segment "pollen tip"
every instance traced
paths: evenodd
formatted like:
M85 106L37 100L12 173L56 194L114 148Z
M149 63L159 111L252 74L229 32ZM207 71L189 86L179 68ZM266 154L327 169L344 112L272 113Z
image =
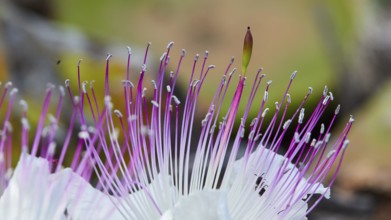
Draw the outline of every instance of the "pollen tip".
M22 118L21 119L21 123L23 128L27 130L31 129L30 128L30 125L28 120L26 120L28 119L24 117Z
M161 56L160 59L160 61L163 61L165 58L167 54L165 51Z
M68 87L70 86L70 79L66 79L65 82L65 86Z
M95 83L95 80L92 80L90 83L90 89L92 89Z
M313 88L312 87L308 87L308 95L311 95L313 92Z
M285 130L289 127L291 123L291 119L289 119L284 123L283 128Z
M130 46L127 46L127 50L129 55L133 54L132 53L132 51Z
M345 150L348 146L350 142L350 140L346 139L343 144L342 149Z
M291 96L288 92L287 97L287 103L290 104L291 102Z
M12 86L14 84L10 81L9 81L5 84L5 88L8 88Z
M81 139L84 139L85 140L89 138L89 135L87 131L81 131L78 133L78 137Z
M112 56L112 54L108 53L106 59L106 61L109 61Z
M262 116L262 118L264 118L268 112L269 110L269 108L267 108L263 111Z
M86 85L89 83L87 81L83 81L82 84L82 90L85 95L87 92Z
M328 93L328 87L329 86L325 85L323 93L323 96L326 97Z
M333 155L334 157L334 155L336 152L336 150L332 150L327 154L327 158L331 158Z
M230 71L229 76L232 76L234 74L237 69L238 68L233 68L231 72Z
M143 73L144 72L148 69L147 68L146 64L142 64L141 68Z
M159 104L154 100L151 101L151 102L153 105L154 106L157 108L159 108Z
M48 154L52 156L55 154L56 147L56 143L55 142L51 142L49 145L48 150Z
M65 90L63 86L61 85L58 86L60 94L63 98L65 95Z
M290 79L293 80L296 76L298 71L296 69L291 75Z
M339 114L339 113L341 106L339 103L335 110L335 115Z
M22 98L19 102L19 103L22 107L24 112L26 112L28 109L28 103L23 99Z
M157 85L155 81L156 80L151 80L152 86L153 84L155 91L157 89Z
M172 41L168 43L167 48L167 49L171 49L174 44L174 42Z
M176 105L182 104L181 103L178 98L178 96L177 98L174 94L172 97L173 98Z
M9 96L14 96L17 92L18 94L18 89L16 88L12 88L12 89L9 94L11 95Z
M123 116L121 112L117 109L114 110L114 115L115 113L118 118L122 118Z
M198 61L200 55L198 54L196 54L194 60L194 61Z

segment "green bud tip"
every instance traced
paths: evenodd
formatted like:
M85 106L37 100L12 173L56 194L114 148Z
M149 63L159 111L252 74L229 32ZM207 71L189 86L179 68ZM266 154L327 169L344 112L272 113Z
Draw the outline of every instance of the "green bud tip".
M242 61L242 74L245 75L251 58L253 45L253 38L251 32L250 27L248 27L247 30L244 40L243 50Z

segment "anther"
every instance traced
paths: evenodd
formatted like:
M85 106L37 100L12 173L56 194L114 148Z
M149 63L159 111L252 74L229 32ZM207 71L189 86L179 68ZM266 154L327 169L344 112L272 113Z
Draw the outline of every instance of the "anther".
M267 102L268 98L268 91L266 91L265 90L264 95L263 101L266 102Z
M30 125L27 119L28 118L23 117L21 120L22 127L27 130L31 129L30 128Z
M322 122L320 130L320 134L323 134L325 130L325 127L323 123Z
M308 87L308 95L311 95L313 92L313 88L312 87Z
M298 132L295 132L294 136L295 142L295 143L299 143L300 141L300 137Z
M8 88L12 86L14 84L10 81L5 84L5 88Z
M348 139L346 139L343 144L342 149L345 150L348 146L350 142Z
M330 100L333 101L334 99L333 93L331 92L329 92Z
M249 134L248 138L249 140L253 140L255 132L255 130L252 130Z
M194 60L194 61L198 61L199 57L199 54L196 54Z
M18 94L18 89L16 88L12 88L12 89L9 94L11 95L9 96L14 96L17 92Z
M335 115L339 114L340 108L341 107L339 103L337 107L335 110Z
M165 58L167 54L165 51L161 56L160 59L160 61L163 61Z
M298 121L299 124L302 124L303 122L305 110L303 107L300 111L300 113Z
M269 110L269 108L266 108L263 112L261 117L264 118L268 112Z
M231 72L229 74L230 77L235 73L236 69L237 68L233 68Z
M19 103L22 107L22 108L25 113L28 109L28 103L24 100L23 99L19 101Z
M307 131L306 136L305 142L308 144L310 141L311 137L311 133L309 131L308 133Z
M325 139L325 143L328 143L330 139L331 135L331 133L327 133Z
M259 119L255 118L251 121L250 126L251 127L255 125L255 124L258 120Z
M95 83L95 81L93 79L90 83L90 89L93 89L93 87Z
M142 97L144 98L146 94L147 88L144 87L142 91Z
M112 56L110 53L108 53L106 59L106 61L109 61Z
M323 141L319 141L315 144L314 148L317 149L323 145Z
M61 95L63 98L65 95L65 90L63 86L59 85L60 96Z
M65 86L68 87L70 86L70 81L71 80L67 79L65 81Z
M296 77L297 71L296 69L291 75L290 79L292 80Z
M155 80L151 80L152 85L153 85L155 90L157 90L157 86Z
M55 154L56 144L55 142L51 142L49 145L48 150L48 154L52 156Z
M174 101L176 104L177 105L179 105L181 103L179 99L174 95L172 97Z
M255 137L254 141L258 141L262 135L263 134L259 134Z
M328 92L328 88L326 84L323 92L323 96L326 97Z
M314 139L316 138L312 139L312 141L310 145L312 147L314 147L316 143L316 139Z
M121 112L117 109L114 110L114 115L115 113L118 118L122 118L123 116Z
M159 108L159 104L154 100L152 100L151 103L157 108Z
M285 130L289 127L291 123L291 119L289 119L284 123L283 128Z
M144 72L148 69L147 68L146 64L142 64L141 66L142 72Z
M171 49L174 44L174 42L172 41L168 43L167 48L167 49Z
M82 82L82 90L85 95L87 93L86 86L88 82L87 81L83 81L85 82Z
M327 154L327 158L331 158L336 152L336 150L332 150Z
M326 105L328 102L330 98L330 96L326 95L322 103L324 105Z
M85 140L89 138L89 135L87 131L81 131L78 133L78 137L81 139L84 139Z

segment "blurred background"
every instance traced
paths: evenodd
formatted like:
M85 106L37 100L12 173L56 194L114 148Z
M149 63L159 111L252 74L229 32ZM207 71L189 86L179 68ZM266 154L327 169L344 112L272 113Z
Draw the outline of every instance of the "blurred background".
M126 46L130 46L133 52L132 63L135 72L139 71L147 42L152 42L148 69L153 71L168 42L175 41L172 60L177 60L182 48L186 49L187 55L180 74L180 85L185 86L188 81L194 55L209 50L209 63L217 66L209 76L201 96L200 110L206 108L210 100L210 96L233 55L236 59L235 66L240 67L241 54L243 37L247 26L251 26L254 39L253 57L249 69L249 75L256 72L259 67L263 67L268 79L273 79L270 100L279 99L288 82L290 73L296 70L300 71L291 92L293 102L299 103L307 91L307 86L312 86L316 95L320 95L327 84L336 97L335 103L342 103L342 113L334 134L346 123L349 114L354 114L356 122L350 134L351 144L333 191L335 197L330 201L325 201L311 214L310 219L391 219L391 20L391 1L387 0L302 0L298 1L222 0L211 1L207 0L190 1L172 0L82 0L0 0L0 78L2 82L11 80L29 102L32 112L39 110L41 103L37 98L41 98L47 82L60 85L68 78L77 83L76 64L82 58L82 80L103 79L106 53L113 54L111 69L112 84L119 83L125 76L127 52ZM248 88L243 96L250 93ZM313 105L317 99L313 98Z

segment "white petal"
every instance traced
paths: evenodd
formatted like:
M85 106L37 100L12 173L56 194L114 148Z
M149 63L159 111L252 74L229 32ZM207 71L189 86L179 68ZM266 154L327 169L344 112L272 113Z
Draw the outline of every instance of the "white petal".
M180 198L174 208L165 212L159 220L184 220L182 219L191 220L231 220L231 218L228 209L228 205L227 196L226 192L217 190L205 190L203 191L197 192L186 197Z
M68 216L75 220L88 219L94 219L98 220L103 219L107 219L120 220L125 219L122 215L116 208L114 204L115 198L113 197L110 197L104 193L92 187L88 182L78 175L73 173L71 183L66 192L68 196L69 204L68 202L67 210ZM113 201L109 199L112 198ZM69 172L69 170L66 171Z
M65 203L63 199L64 194L57 192L62 192L66 184L63 184L68 181L67 176L63 176L65 177L51 182L48 161L45 159L35 157L26 154L22 154L16 167L13 175L10 180L8 185L0 199L0 219L49 219L59 219L63 216L65 208Z

